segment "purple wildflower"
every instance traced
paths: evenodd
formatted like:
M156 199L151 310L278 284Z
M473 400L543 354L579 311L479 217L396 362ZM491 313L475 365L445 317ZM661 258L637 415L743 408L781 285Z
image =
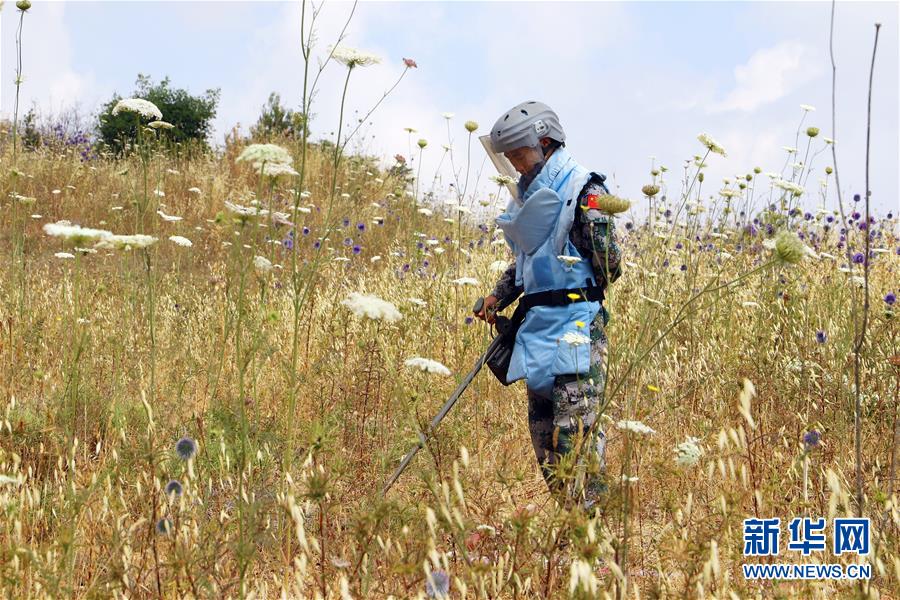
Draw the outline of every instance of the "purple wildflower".
M431 598L439 597L443 598L449 595L450 580L448 574L442 570L436 570L431 573L431 582L426 578L426 594Z
M824 344L827 340L827 335L824 330L819 330L816 334L816 339L819 344Z
M820 432L816 430L810 430L803 435L803 441L807 449L808 450L812 448L816 447L820 444L821 436Z

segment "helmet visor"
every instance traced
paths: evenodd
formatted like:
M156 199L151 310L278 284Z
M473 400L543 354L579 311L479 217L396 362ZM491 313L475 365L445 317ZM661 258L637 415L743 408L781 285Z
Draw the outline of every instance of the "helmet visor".
M478 137L499 175L510 177L512 181L506 185L513 198L517 197L518 193L516 182L519 178L519 174L514 166L504 154L495 152L492 145L490 135L483 135Z
M506 151L503 153L505 157L513 166L517 172L524 175L530 171L538 164L543 162L544 156L539 147L523 146Z

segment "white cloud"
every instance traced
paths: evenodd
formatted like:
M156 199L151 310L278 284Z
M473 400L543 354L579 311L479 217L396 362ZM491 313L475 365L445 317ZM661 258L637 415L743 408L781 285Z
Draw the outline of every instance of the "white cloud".
M99 85L93 72L79 72L72 67L72 40L65 23L66 4L62 2L35 3L26 16L22 36L23 74L24 80L20 89L19 108L20 117L34 102L42 110L57 114L75 103L91 107L112 91ZM8 15L3 21L3 39L4 73L15 72L15 29L19 21ZM14 75L3 76L2 115L11 117L14 109L15 90L13 81Z
M753 54L746 64L734 68L735 86L722 101L708 105L708 112L718 112L735 110L750 111L783 98L807 82L816 78L821 72L821 62L812 48L796 41L784 41L772 47L759 50Z

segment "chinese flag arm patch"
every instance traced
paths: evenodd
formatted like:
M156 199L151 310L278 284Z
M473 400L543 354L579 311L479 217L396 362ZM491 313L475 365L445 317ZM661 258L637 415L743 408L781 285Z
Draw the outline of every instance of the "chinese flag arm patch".
M598 195L594 194L589 194L586 198L586 204L587 208L592 209L599 209Z

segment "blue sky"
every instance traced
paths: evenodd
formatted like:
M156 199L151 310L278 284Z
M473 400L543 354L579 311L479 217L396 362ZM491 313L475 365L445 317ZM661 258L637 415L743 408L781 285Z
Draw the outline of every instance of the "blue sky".
M408 152L407 126L431 142L423 158L423 180L431 180L448 138L443 112L456 113L450 122L456 166L465 161L465 119L477 120L483 134L502 112L524 99L538 99L555 107L568 134L567 148L588 168L609 174L621 195L638 200L640 187L647 182L651 155L668 168L669 197L677 196L683 161L702 151L696 134L706 131L728 149L729 158L709 158L709 193L715 193L722 178L745 173L758 165L765 171L780 171L786 155L781 146L793 146L802 103L817 107L804 122L838 141L838 163L846 194L863 191L866 89L875 22L881 23L873 108L871 190L879 212L898 208L898 4L894 2L838 2L835 41L838 81L836 134L831 131L831 72L828 50L829 2L359 2L343 43L382 55L383 64L353 71L345 116L366 112L401 73L403 56L419 62L371 118L360 147L387 158ZM302 61L299 50L300 4L296 2L37 2L25 18L23 110L35 100L44 111L57 111L76 100L89 113L114 92L129 96L138 71L199 93L210 87L223 89L213 142L221 143L226 132L239 121L245 133L271 91L280 91L284 103L297 107L302 81ZM16 10L10 1L0 14L1 112L11 115L14 95ZM330 63L321 77L313 127L318 136L335 130L344 67ZM353 5L348 2L328 2L319 13L317 55L334 41ZM807 188L815 190L831 152L817 156ZM438 190L452 180L445 160ZM480 166L484 154L473 145L473 165ZM831 194L825 206L837 207ZM811 209L822 200L808 198Z

